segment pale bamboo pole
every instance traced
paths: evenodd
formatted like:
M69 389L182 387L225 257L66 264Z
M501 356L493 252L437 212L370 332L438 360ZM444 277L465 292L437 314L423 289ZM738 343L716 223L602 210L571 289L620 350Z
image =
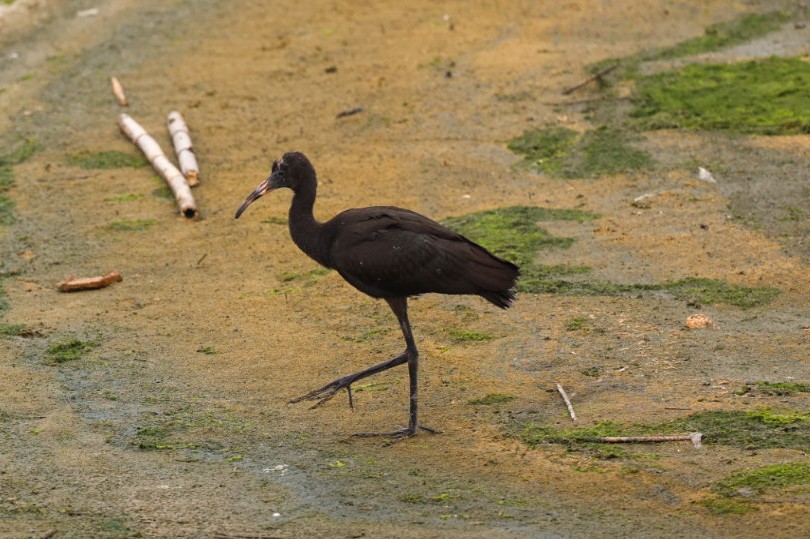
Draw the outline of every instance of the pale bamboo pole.
M128 106L128 100L124 92L123 87L119 80L114 76L111 79L112 88L114 95L121 106Z
M188 128L181 114L176 111L171 111L168 116L167 122L181 171L186 178L189 186L193 187L199 184L199 169L193 149L191 140Z
M556 383L557 389L564 401L567 407L570 416L572 421L576 421L576 415L572 404L569 397L564 389L561 385L562 384Z
M604 443L656 443L676 441L690 441L694 444L695 448L702 448L703 433L696 432L691 434L681 435L663 435L641 436L615 436L593 437L586 437L575 439L578 441Z
M141 150L153 166L166 181L173 193L183 216L193 218L197 213L196 204L188 184L181 172L170 162L156 141L129 115L122 113L119 117L119 127Z

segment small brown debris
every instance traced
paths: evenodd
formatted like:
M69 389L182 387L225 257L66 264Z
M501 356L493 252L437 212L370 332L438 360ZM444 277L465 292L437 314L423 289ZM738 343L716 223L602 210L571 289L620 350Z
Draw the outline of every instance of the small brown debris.
M76 278L73 276L69 276L62 282L58 285L58 290L62 292L69 292L82 290L95 289L106 287L116 282L122 281L122 277L120 273L116 272L112 272L103 276L80 278Z
M690 329L711 328L715 327L714 321L706 315L702 314L694 314L689 316L686 320L686 327Z
M123 86L117 78L116 76L111 77L111 82L113 93L120 106L128 106L128 100L124 93Z

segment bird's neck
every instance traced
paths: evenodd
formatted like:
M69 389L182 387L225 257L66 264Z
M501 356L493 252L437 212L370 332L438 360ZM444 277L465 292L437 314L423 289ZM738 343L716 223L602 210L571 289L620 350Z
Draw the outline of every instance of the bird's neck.
M330 267L328 243L323 236L323 224L316 220L313 213L313 209L316 196L316 186L312 185L295 192L289 212L289 227L291 236L295 244L306 254L323 266Z

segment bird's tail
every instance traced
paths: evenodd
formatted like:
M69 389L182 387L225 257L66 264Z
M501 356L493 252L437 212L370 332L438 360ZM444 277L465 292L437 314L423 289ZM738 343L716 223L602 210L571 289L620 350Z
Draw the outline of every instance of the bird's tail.
M472 277L478 288L477 294L498 307L504 309L508 308L514 302L516 293L515 288L520 272L518 266L496 256L482 248L480 248L486 256L480 256Z
M495 292L483 292L478 295L500 308L505 309L511 306L516 296L514 287L509 289Z

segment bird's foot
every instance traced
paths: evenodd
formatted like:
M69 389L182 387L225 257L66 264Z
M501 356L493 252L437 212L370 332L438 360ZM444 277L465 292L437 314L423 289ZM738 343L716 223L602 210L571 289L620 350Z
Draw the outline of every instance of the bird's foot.
M423 430L433 434L439 434L442 432L432 428L420 425L416 425L418 426L405 428L393 432L377 433L358 433L353 435L353 437L389 437L389 440L383 445L386 447L394 444L405 439L416 435L419 430Z
M322 387L311 391L297 398L287 401L290 403L297 403L305 400L318 401L310 408L313 409L319 407L333 398L336 393L342 389L346 388L348 395L350 408L354 410L351 385L356 379L351 376L346 376L341 378L337 379Z

